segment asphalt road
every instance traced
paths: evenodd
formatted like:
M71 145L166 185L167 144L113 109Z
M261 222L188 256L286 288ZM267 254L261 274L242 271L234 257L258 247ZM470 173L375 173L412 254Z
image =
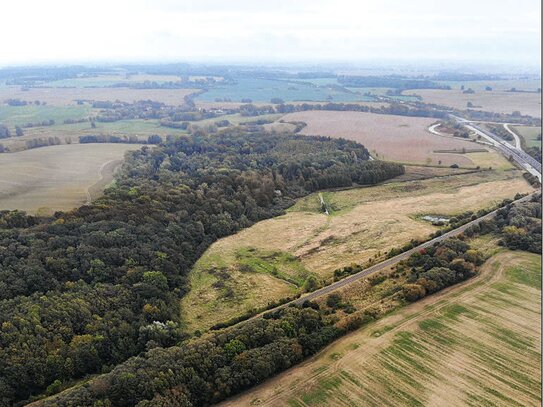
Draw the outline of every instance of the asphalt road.
M494 217L498 210L494 210L486 215L469 222L458 228L445 233L438 237L432 239L396 256L368 268L334 283L305 295L288 303L279 306L284 307L293 304L301 304L308 300L312 300L316 298L330 293L338 289L370 275L383 270L407 258L416 252L433 245L433 244L462 233L470 226L477 224L486 219ZM531 199L532 194L513 202L519 203Z
M506 158L510 157L519 165L537 177L541 182L541 175L542 167L540 163L521 149L516 148L488 130L483 128L471 121L453 115L449 115L459 123L474 131L492 142L496 148L504 154Z

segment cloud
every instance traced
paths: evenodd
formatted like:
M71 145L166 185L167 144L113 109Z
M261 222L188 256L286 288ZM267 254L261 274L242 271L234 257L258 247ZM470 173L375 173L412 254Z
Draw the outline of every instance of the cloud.
M540 58L540 4L538 0L457 0L453 2L446 0L272 0L265 2L250 0L211 0L189 1L159 0L96 0L92 2L81 2L70 0L29 0L3 3L4 18L0 28L0 36L3 40L0 56L0 64L10 63L143 60L255 60L268 62L289 60L308 61L326 60L345 61L370 60L374 58L429 60L445 58L493 62L505 61L538 65Z

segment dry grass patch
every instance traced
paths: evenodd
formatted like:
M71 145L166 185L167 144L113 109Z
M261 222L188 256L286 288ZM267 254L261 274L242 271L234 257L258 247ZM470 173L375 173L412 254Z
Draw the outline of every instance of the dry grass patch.
M76 105L76 100L80 99L85 100L110 101L118 100L129 103L140 100L151 100L165 103L171 105L180 105L184 103L184 97L199 91L196 89L141 89L119 88L30 88L24 91L18 86L8 86L4 87L0 87L0 101L11 98L21 99L30 102L37 100L45 102L49 105L61 106L72 105Z
M484 265L480 276L406 307L337 341L314 357L255 388L220 405L224 406L246 406L257 400L261 406L289 405L328 406L359 405L378 406L457 406L474 405L511 406L537 406L541 404L541 256L524 252L503 251L493 257Z
M403 92L407 95L418 95L422 97L424 102L437 104L451 107L463 110L467 108L467 103L472 102L474 106L473 109L481 110L500 113L511 113L514 111L520 111L521 113L536 117L541 117L541 94L534 92L517 92L495 91L477 91L472 94L466 94L460 89L447 90L427 89L417 89ZM466 85L466 89L470 86Z
M192 289L182 300L183 316L190 329L206 329L218 322L224 321L223 316L235 317L256 306L264 306L269 302L282 298L264 286L253 285L252 290L263 295L246 294L236 297L236 301L223 301L220 297L222 288L215 288L210 276L215 268L223 268L227 274L234 275L232 288L235 292L238 286L254 284L246 281L253 273L239 273L240 267L235 254L248 248L264 253L279 252L293 256L297 260L284 266L291 269L298 264L310 273L315 273L322 280L329 280L335 269L355 263L365 263L375 257L379 257L392 248L401 246L413 239L424 239L438 228L420 219L420 215L428 214L453 215L469 210L475 211L495 204L504 199L513 197L516 192L529 192L533 190L521 177L518 171L504 172L486 172L407 182L399 182L370 187L323 193L324 198L333 211L331 217L321 213L319 194L312 194L298 201L285 215L260 222L234 235L222 239L213 244L200 259L190 275ZM293 290L282 290L281 295L302 291L301 287L291 286ZM267 273L280 282L275 284L285 284L284 280Z
M392 115L387 115L359 112L311 111L287 114L281 119L286 122L304 122L308 125L300 132L303 134L328 136L336 138L340 137L357 141L363 144L370 152L382 159L395 161L437 165L439 162L443 165L457 164L463 166L474 166L473 162L463 154L441 153L433 153L437 150L457 150L479 148L478 144L468 141L446 136L441 137L427 132L428 127L436 120L428 118L411 117Z
M38 212L48 214L58 210L68 210L81 205L97 196L105 185L112 181L114 169L121 163L126 151L138 149L141 145L113 144L80 144L76 145L62 145L46 147L7 154L0 154L0 209L18 209L33 213Z

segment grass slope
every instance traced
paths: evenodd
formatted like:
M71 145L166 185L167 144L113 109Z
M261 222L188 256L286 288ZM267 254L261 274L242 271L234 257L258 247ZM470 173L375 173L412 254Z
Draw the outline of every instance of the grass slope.
M135 144L75 144L53 146L0 155L0 209L18 209L33 213L40 212L45 214L60 210L68 210L81 205L97 196L105 185L112 180L112 172L122 160L126 151L137 149L142 146Z
M274 268L284 275L300 278L313 274L321 280L329 282L335 269L355 263L363 264L382 257L386 251L404 244L415 238L424 239L438 228L420 219L420 215L431 214L452 216L467 210L475 211L495 204L506 198L512 198L516 192L528 192L533 189L519 176L519 171L488 171L478 173L406 182L393 182L378 186L321 193L331 211L330 217L322 213L318 194L312 194L298 201L285 215L260 222L236 234L220 240L211 246L198 261L190 275L191 290L183 299L181 305L184 321L191 330L204 330L215 324L240 315L253 308L266 306L270 302L289 296L302 290L299 284L293 284L273 272ZM251 262L263 261L268 266L249 269L243 266L239 253L251 253Z
M248 392L221 405L224 406L255 405L326 406L362 405L373 406L455 406L478 405L507 406L539 406L541 402L541 256L524 252L513 252L502 250L485 263L479 277L402 309L339 340L315 357Z

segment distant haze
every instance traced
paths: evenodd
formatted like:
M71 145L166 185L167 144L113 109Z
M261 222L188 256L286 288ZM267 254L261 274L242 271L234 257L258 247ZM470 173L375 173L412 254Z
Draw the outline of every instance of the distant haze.
M25 1L4 1L0 7L2 22L0 26L0 65L42 63L179 61L186 60L223 63L238 62L249 63L402 61L411 62L452 61L536 68L540 67L540 0L267 0L209 0L187 1L161 0L98 0L89 1L59 0L29 0Z

